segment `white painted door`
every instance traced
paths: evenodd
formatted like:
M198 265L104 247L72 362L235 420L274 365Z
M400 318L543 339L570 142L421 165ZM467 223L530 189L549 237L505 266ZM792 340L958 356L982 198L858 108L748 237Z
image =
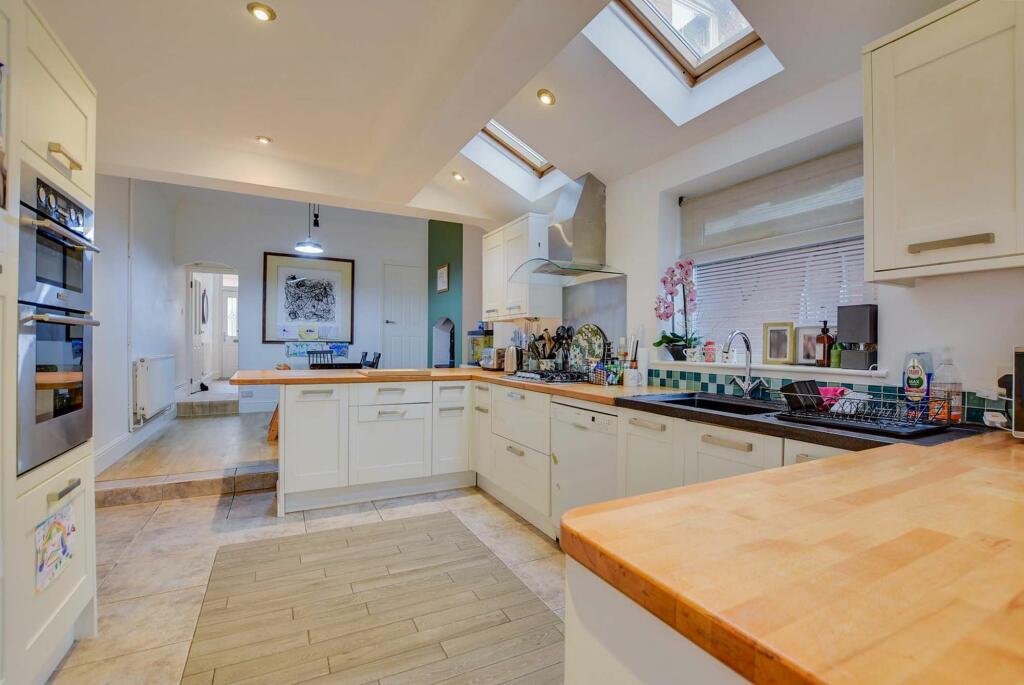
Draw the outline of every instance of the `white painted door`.
M380 368L421 368L427 365L427 277L425 268L399 265L384 264L384 286L382 355Z
M238 370L238 290L233 288L225 288L221 290L220 306L219 311L221 319L222 342L221 347L221 377L229 378Z
M203 283L198 279L192 277L189 287L190 302L189 306L190 358L190 380L189 389L190 393L199 392L204 372L204 349L202 321L201 322Z
M505 281L504 240L502 230L485 235L482 242L483 319L488 320L494 319L504 314L505 294Z

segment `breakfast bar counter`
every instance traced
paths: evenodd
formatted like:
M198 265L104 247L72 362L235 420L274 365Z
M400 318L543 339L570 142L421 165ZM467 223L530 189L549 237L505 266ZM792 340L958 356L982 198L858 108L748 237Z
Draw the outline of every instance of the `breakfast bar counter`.
M999 431L931 447L897 445L579 508L562 517L561 543L568 556L566 683L595 682L595 675L615 682L786 683L1024 683L1024 444Z

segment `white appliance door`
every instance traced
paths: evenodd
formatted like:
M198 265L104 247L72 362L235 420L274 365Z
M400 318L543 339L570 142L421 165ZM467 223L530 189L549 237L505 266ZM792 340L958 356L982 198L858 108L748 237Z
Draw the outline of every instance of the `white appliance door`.
M552 403L551 441L552 461L551 478L552 521L558 528L563 513L575 507L615 499L616 495L617 448L617 419L613 416Z

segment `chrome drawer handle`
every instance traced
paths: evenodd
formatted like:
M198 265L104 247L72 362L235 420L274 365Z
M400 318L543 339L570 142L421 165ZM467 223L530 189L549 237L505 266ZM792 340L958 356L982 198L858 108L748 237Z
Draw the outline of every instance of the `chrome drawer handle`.
M47 314L34 314L26 318L30 320L39 322L81 326L88 327L98 327L100 324L99 320Z
M707 434L701 436L701 441L708 444L738 451L748 453L753 451L753 443L738 441Z
M377 415L378 417L391 416L403 417L406 413L406 410L378 410Z
M73 171L81 171L83 167L82 163L76 159L60 142L48 142L48 152L54 155L59 155L65 158L68 168Z
M938 240L907 244L907 251L911 254L917 254L928 251L980 244L994 244L996 235L992 232L981 233Z
M476 385L475 388L476 390L484 392L489 392L490 388L488 386Z
M814 461L814 458L809 455L805 453L800 453L795 456L795 463L803 463L807 462Z
M439 408L438 412L462 412L465 408L460 406L458 407L447 407Z
M478 406L477 406L473 409L479 413L488 414L490 409Z
M48 503L55 503L61 501L81 485L82 481L81 478L76 478L69 481L67 486L55 493L48 493L47 498Z
M513 392L508 392L507 395L508 398L518 400L525 400L525 395L521 393Z
M321 389L319 390L301 390L300 396L305 397L318 397L329 396L333 394L333 390L327 389Z
M404 393L406 388L395 388L377 388L377 394L389 392Z
M633 417L629 419L630 426L631 425L659 432L665 432L668 427L664 424L645 420Z
M448 391L461 391L465 389L465 385L458 385L456 386L451 386L441 387L440 390L441 392Z
M517 456L521 457L525 456L525 451L512 445L507 445L505 450Z
M522 309L522 305L506 305L506 309L511 310L520 310Z
M589 430L591 426L584 424L583 424L576 422L572 422L571 425L579 429L585 430Z
M499 309L495 308L487 308L489 309L485 309L485 313L497 313Z

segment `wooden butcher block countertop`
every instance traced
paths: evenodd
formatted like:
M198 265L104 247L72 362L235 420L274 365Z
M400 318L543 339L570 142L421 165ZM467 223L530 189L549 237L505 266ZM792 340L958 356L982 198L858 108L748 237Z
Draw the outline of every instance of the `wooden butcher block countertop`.
M477 380L495 384L613 406L616 398L643 395L650 393L664 392L664 388L611 386L600 386L583 383L549 384L509 380L504 377L504 372L470 368L429 369L430 375L408 375L366 376L355 370L240 370L229 379L232 385L336 384L460 380Z
M754 683L950 683L1024 683L1024 444L999 431L932 447L897 445L575 509L563 516L561 544L569 555L709 653Z

